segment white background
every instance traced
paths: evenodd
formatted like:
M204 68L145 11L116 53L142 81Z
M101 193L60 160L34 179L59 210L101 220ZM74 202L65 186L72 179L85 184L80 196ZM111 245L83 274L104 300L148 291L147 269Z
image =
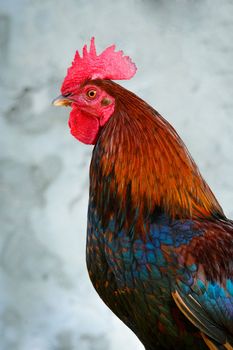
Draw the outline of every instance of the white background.
M86 216L88 195L88 170L91 154L91 147L79 143L69 135L67 124L69 110L52 107L51 100L59 94L60 85L73 58L76 49L80 49L94 34L99 52L112 43L131 57L138 67L137 74L131 81L122 83L150 103L174 126L185 142L204 176L222 205L227 215L233 216L233 2L213 0L153 0L99 0L95 1L79 0L20 0L0 0L0 194L1 213L0 238L0 350L142 350L142 346L134 335L110 312L97 295L88 279L85 263Z

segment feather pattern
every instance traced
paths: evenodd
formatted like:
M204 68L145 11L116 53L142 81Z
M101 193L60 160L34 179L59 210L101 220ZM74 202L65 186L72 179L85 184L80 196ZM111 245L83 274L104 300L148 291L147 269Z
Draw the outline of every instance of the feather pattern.
M146 350L159 349L169 350L178 349L232 349L233 325L233 290L232 271L233 241L233 223L227 219L212 192L202 177L183 143L173 128L154 110L138 97L111 81L96 80L92 83L99 86L116 99L116 110L101 132L93 153L90 171L90 194L88 215L87 264L90 277L99 295L118 317L130 327L144 344Z

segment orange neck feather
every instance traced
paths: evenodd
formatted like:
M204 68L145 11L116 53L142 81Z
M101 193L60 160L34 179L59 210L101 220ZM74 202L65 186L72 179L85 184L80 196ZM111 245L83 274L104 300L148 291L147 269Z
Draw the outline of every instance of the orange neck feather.
M155 207L159 207L173 218L218 217L223 217L224 213L212 192L202 177L184 144L171 125L146 103L135 95L117 84L110 81L95 81L116 99L116 108L114 113L103 129L94 151L101 153L100 161L101 175L106 179L114 173L114 180L109 186L109 191L116 191L118 196L123 199L122 203L127 202L128 190L130 183L132 207L137 207L142 214L146 206L147 212L152 213Z

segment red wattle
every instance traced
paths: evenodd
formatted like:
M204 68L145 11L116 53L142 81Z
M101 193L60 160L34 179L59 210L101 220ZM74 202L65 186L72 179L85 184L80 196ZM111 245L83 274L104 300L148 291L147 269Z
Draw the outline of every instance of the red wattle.
M76 106L73 106L73 107L70 114L69 122L68 122L70 129L71 134L81 142L85 143L86 144L95 144L97 139L98 134L100 127L99 121L97 117L91 115L83 112L79 110Z

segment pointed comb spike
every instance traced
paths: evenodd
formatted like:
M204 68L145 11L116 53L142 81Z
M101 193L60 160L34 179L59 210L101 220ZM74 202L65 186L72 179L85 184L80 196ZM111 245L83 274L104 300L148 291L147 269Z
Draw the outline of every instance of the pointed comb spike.
M87 57L88 56L87 45L84 45L83 50L83 58Z
M73 62L74 64L75 61L80 59L80 55L78 51L78 49L75 54L75 56Z
M81 83L87 79L96 79L127 80L133 77L137 69L135 65L131 60L129 56L124 56L123 51L115 51L115 45L112 45L107 48L99 55L96 54L95 42L95 38L93 36L91 39L89 53L86 45L84 45L83 50L83 56L82 58L77 50L74 60L71 67L68 69L67 74L63 82L61 89L62 94L69 92L78 87Z
M116 47L114 43L113 45L110 46L103 51L101 55L105 55L107 53L112 52L110 51L114 52Z

